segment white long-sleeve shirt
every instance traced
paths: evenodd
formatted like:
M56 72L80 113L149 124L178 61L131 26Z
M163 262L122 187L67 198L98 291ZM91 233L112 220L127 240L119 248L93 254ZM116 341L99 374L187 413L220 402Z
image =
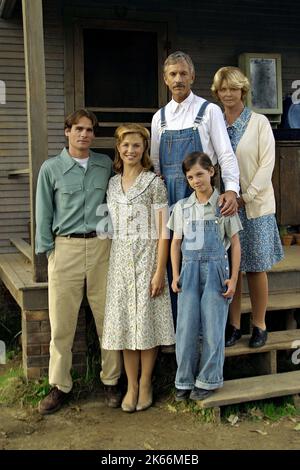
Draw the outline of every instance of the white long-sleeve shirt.
M222 177L225 187L225 191L232 190L239 194L239 171L237 159L232 149L221 110L217 105L210 103L206 109L202 121L198 125L198 129L204 152L209 156L214 165L218 162L221 168ZM179 130L192 127L200 107L204 103L204 99L195 95L191 92L183 102L179 103L172 99L166 106L165 111L167 130ZM159 109L153 117L151 127L151 156L156 173L160 173L159 158L159 149L161 133L161 118Z

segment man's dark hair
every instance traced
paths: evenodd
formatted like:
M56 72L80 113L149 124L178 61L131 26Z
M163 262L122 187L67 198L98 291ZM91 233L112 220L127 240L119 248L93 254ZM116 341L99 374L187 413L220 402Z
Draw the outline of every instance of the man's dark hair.
M94 113L88 110L88 109L83 108L78 110L77 110L67 116L65 120L64 129L71 129L74 124L77 124L82 117L85 117L91 120L94 131L94 133L98 126L98 122L97 118Z

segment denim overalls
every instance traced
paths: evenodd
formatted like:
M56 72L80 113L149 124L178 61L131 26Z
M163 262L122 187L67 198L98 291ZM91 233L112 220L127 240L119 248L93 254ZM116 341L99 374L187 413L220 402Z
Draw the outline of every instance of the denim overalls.
M183 208L184 222L184 236L182 244L182 265L179 283L182 290L178 297L178 310L176 340L176 355L178 367L175 380L176 389L193 389L194 385L200 388L212 390L223 386L224 342L224 337L229 305L230 301L221 295L226 289L224 281L229 278L229 269L228 256L220 236L219 223L219 207L216 212L216 218L211 220L203 220L191 221L191 207ZM199 364L199 337L201 333L202 339L202 351ZM198 243L195 242L195 234L197 234Z
M180 130L168 130L165 115L165 108L161 108L161 135L159 151L160 169L162 175L164 176L167 188L169 206L173 209L173 205L179 200L189 196L192 192L191 188L187 185L186 179L182 171L182 162L187 155L194 151L202 152L203 149L198 129L198 126L202 119L209 102L205 101L201 106L195 119L193 127ZM174 324L176 327L177 309L177 295L170 289L170 294ZM172 270L170 258L167 265L167 273L170 286L172 282Z
M198 129L198 126L202 119L206 108L210 102L205 101L201 106L195 119L193 127L180 130L168 130L165 115L165 108L161 108L161 135L159 151L160 166L161 174L164 176L168 192L169 205L172 206L179 200L189 196L192 192L187 183L182 171L182 162L189 153L196 151L202 152L203 149Z

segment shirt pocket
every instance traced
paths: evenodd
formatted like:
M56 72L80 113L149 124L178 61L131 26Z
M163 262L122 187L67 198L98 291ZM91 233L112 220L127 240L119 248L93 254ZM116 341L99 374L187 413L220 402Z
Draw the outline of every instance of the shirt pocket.
M92 191L94 192L93 197L95 197L95 200L97 204L101 204L105 202L106 202L106 188L104 184L100 182L101 183L94 183L92 186Z
M82 192L82 186L78 184L77 185L73 184L74 185L66 185L62 186L60 190L62 207L65 209L69 209L74 206L75 201L79 198L80 192Z

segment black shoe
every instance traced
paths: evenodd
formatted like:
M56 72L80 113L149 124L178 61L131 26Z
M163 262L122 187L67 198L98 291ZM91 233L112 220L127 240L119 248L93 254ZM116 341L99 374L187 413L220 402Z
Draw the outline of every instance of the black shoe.
M229 347L232 346L242 337L241 330L234 327L233 325L229 324L228 326L227 324L225 335L225 347Z
M199 388L195 386L193 390L191 391L190 396L189 398L192 400L197 401L206 399L209 396L214 393L214 390L210 390Z
M183 389L177 389L176 387L175 401L180 402L180 401L184 401L188 399L190 394L191 390Z
M249 347L254 348L259 348L265 345L265 342L266 344L268 334L266 329L264 330L261 329L261 328L254 326L253 328L252 335L249 341Z

